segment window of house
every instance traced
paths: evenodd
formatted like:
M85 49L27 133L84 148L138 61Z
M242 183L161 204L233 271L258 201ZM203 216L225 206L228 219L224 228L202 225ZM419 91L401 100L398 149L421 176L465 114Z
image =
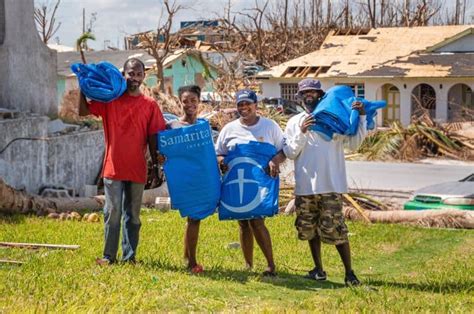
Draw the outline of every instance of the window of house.
M335 85L345 85L351 87L351 88L354 93L354 94L356 97L365 98L365 87L363 83L338 83Z
M296 100L295 94L297 93L298 87L297 83L281 83L280 86L281 93L281 98L289 100Z

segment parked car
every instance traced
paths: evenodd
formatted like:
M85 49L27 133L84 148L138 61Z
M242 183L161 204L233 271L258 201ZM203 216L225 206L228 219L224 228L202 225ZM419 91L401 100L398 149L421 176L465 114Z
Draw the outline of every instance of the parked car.
M272 108L279 112L291 115L299 113L305 110L303 108L299 103L289 100L282 98L278 98L268 97L270 98L266 98L262 99L262 103L268 108Z
M459 181L442 183L429 186L420 189L414 192L412 199L404 204L404 209L407 210L442 209L451 209L474 210L474 173Z
M242 71L243 75L247 77L250 76L254 76L259 72L265 69L261 66L257 65L248 65L244 67Z

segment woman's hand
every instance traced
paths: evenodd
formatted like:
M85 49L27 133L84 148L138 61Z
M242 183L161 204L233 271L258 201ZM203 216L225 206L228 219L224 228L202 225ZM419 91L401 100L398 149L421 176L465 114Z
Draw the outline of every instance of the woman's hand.
M219 167L222 174L226 173L227 172L229 168L227 164L224 163L224 159L221 159L218 164L219 164Z
M163 165L165 163L166 159L166 157L162 154L158 153L157 156L157 163L161 165Z
M278 177L278 176L280 172L280 163L277 161L275 157L271 160L270 161L268 167L268 174L272 177Z

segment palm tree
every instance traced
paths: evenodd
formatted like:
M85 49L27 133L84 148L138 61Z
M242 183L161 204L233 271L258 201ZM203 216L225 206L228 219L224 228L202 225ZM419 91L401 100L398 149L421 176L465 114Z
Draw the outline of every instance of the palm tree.
M87 63L85 57L83 49L88 39L89 40L95 40L95 36L90 32L85 32L77 39L76 44L76 49L80 52L82 61L85 65Z

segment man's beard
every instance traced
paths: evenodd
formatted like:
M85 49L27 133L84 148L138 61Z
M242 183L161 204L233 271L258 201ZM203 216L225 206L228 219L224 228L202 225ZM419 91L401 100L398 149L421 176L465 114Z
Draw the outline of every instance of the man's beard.
M141 83L136 81L127 80L127 89L131 91L135 91L140 88Z
M303 100L303 104L307 111L312 112L316 107L319 102L319 98L315 97L304 97Z

